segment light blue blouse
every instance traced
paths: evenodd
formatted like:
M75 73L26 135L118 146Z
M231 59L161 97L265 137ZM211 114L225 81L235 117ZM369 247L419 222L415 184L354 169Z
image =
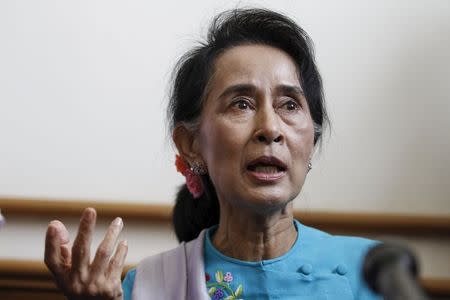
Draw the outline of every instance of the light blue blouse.
M320 300L343 299L376 300L382 299L370 291L365 284L361 275L362 262L366 251L377 242L363 238L331 235L316 229L306 226L295 220L295 225L298 233L296 241L291 249L283 255L273 259L254 262L241 261L224 255L215 248L211 241L211 236L218 226L211 227L206 234L204 247L205 277L208 293L213 300L225 299L291 299ZM123 282L124 300L131 300L131 294L136 270L134 269L129 271Z

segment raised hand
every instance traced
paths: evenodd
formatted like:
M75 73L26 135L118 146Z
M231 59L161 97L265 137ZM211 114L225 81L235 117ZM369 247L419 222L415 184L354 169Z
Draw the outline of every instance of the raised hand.
M108 299L117 300L122 299L121 276L128 248L126 241L120 241L114 254L113 253L117 239L123 227L123 223L121 218L117 218L112 222L107 231L103 240L97 250L93 261L90 263L90 248L96 221L96 211L92 208L86 208L82 214L77 235L73 244L72 248L70 248L69 234L64 224L59 221L53 221L49 224L46 235L45 250L45 263L54 276L58 286L70 300L93 299Z

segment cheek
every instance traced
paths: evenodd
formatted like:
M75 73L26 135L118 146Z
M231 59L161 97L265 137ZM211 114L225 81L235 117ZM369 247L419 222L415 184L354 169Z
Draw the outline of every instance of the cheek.
M293 197L297 196L300 192L304 184L306 177L308 165L309 160L312 155L313 148L314 134L313 125L299 128L292 132L292 139L290 139L291 143L289 146L290 150L293 168L293 172L290 172L290 183L292 188L291 192L292 192Z
M310 120L296 126L290 131L290 135L287 140L290 142L289 147L291 150L292 159L295 161L297 166L300 160L301 161L307 162L311 156L314 145L314 130L313 125L311 120Z
M202 155L211 171L218 168L223 168L224 166L231 167L240 163L240 158L243 152L246 143L248 130L242 126L242 124L237 123L217 117L214 121L206 122L202 126L200 143Z
M241 172L241 167L242 157L244 153L247 138L246 134L248 130L242 128L242 124L238 124L217 119L212 122L205 123L200 135L201 154L206 163L211 180L215 187L218 194L221 194L227 191L229 193L231 189L237 185L236 180L239 180L239 175Z

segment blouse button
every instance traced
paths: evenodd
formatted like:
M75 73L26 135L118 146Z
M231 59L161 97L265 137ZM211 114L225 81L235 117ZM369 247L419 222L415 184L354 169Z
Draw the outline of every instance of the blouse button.
M347 269L345 265L339 264L336 268L336 273L340 275L345 275L347 273Z
M312 270L312 268L311 264L305 264L300 267L299 271L305 275L307 275L311 274Z

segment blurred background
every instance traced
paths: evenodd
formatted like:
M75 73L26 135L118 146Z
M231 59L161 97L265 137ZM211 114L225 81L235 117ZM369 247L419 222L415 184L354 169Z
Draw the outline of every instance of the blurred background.
M317 62L323 78L326 99L332 126L326 133L323 145L314 155L313 168L301 193L295 201L296 215L301 221L331 232L403 241L414 249L422 265L421 278L436 295L450 294L450 1L350 1L159 1L10 1L0 1L0 208L7 222L0 232L0 293L12 297L21 291L36 295L55 291L42 264L45 230L49 221L57 218L66 223L73 238L82 207L93 206L98 209L100 218L94 246L100 241L109 222L117 215L125 217L125 229L121 237L130 243L127 263L130 267L144 257L174 247L177 243L170 224L170 210L176 190L183 180L174 168L175 152L167 131L165 114L171 71L178 57L204 38L211 18L223 10L238 7L264 7L277 10L291 17L308 32L315 44Z

